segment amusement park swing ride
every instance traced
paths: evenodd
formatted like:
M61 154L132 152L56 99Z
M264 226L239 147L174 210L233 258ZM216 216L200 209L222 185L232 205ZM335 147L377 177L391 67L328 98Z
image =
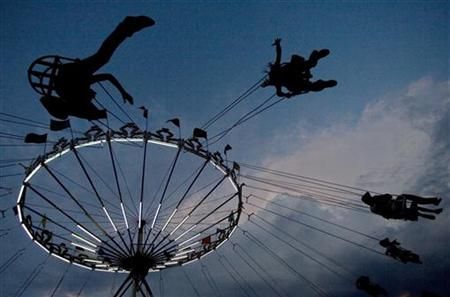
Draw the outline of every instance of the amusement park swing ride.
M127 275L112 296L119 297L131 292L132 296L156 296L146 278L148 274L193 263L220 248L238 229L259 246L268 250L264 243L239 225L242 215L261 228L253 218L271 224L259 215L245 211L244 204L261 211L274 212L254 204L259 201L287 208L257 195L260 190L282 195L287 190L328 205L366 212L366 205L342 198L343 195L362 196L366 190L233 161L228 160L227 153L232 147L227 145L220 151L210 151L210 145L217 142L233 129L287 98L313 91L317 92L336 85L335 81L318 81L311 83L309 70L317 64L317 60L328 54L327 50L314 51L307 62L311 64L302 73L301 90L292 91L286 97L273 95L257 107L244 115L233 125L209 139L205 129L262 86L275 85L278 95L281 88L276 77L277 72L288 71L294 64L280 63L281 55L280 39L276 39L277 58L269 73L214 117L201 128L195 128L191 137L182 139L178 117L168 121L178 132L165 127L155 131L148 130L148 111L142 107L146 124L143 128L134 121L124 122L117 128L111 126L106 116L118 117L106 109L105 114L86 115L83 108L73 112L75 103L63 103L70 106L68 115L87 119L96 125L75 137L66 115L51 121L51 130L71 130L69 139L61 138L42 154L35 157L25 169L25 176L20 188L15 209L22 228L32 241L47 253L60 260L91 271L122 273ZM80 60L58 56L44 56L34 61L28 71L29 81L33 89L43 97L58 101L58 78L66 65L76 65ZM394 249L388 238L386 242L399 261L420 263L418 256L401 248ZM302 278L318 296L328 296L323 290L272 252L272 256ZM378 288L365 277L359 277L357 287L369 294ZM116 46L127 37L121 23L112 34ZM28 134L25 142L47 143L47 135ZM315 230L358 246L363 246L321 229L303 224ZM338 224L333 226L379 241L374 237ZM266 177L241 174L241 166L252 172L264 172ZM328 224L332 222L301 213ZM290 81L282 86L295 89ZM280 297L278 290L269 284L272 290ZM403 208L411 203L403 199ZM93 108L90 101L82 106ZM249 193L243 194L243 188L248 188ZM368 250L384 255L378 251L364 247ZM99 81L93 81L98 84L108 93ZM377 294L384 294L380 286ZM139 24L137 31L145 27Z

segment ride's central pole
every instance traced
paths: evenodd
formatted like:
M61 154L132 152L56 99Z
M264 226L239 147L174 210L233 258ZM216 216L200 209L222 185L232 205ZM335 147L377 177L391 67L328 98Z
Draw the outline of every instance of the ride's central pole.
M141 221L139 222L138 235L137 246L136 250L138 255L142 255L143 251L143 243L144 231L145 221L140 218ZM133 280L133 286L132 297L137 297L137 292L139 289L141 281L141 279L140 281L141 275L135 275L134 279ZM145 279L145 276L142 277Z

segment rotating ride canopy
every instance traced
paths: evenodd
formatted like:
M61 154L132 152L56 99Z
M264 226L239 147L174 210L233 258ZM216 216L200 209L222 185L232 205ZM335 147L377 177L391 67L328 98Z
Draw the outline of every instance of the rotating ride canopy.
M238 223L242 207L242 188L237 179L235 169L230 168L218 152L213 154L203 147L196 138L186 139L175 138L173 134L167 127L154 132L142 131L134 124L127 124L117 131L111 130L105 132L95 126L82 137L70 140L60 139L49 152L36 158L28 169L19 194L17 205L18 216L23 228L33 241L50 254L62 260L90 270L130 273L130 277L136 282L143 282L147 273L190 263L215 250L231 236Z

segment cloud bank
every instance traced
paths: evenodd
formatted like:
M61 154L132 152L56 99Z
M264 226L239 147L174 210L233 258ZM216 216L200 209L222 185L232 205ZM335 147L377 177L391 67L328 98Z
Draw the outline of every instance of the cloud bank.
M425 77L399 90L388 94L368 104L357 121L353 123L339 123L313 134L297 133L302 129L294 129L290 137L294 141L289 146L298 148L282 156L267 156L261 166L355 186L382 193L413 193L425 196L439 196L444 198L443 207L450 205L450 104L449 81L438 82L429 77ZM359 215L352 212L320 207L303 202L291 201L286 197L276 197L276 199L317 216L360 230L378 237L389 236L400 239L404 247L418 252L427 264L412 267L404 265L386 257L371 256L323 236L292 225L281 219L274 219L277 224L298 238L308 238L308 242L315 244L321 252L334 258L357 273L372 275L394 295L407 294L418 296L421 290L427 289L442 293L450 291L445 281L450 273L450 260L448 256L450 237L447 227L450 223L450 218L446 209L435 221L401 222L388 221L375 215ZM299 263L309 277L323 285L323 279L330 280L330 273L321 271L320 268ZM343 281L327 287L331 290L342 290L342 294L348 296L352 294L343 288L353 285ZM286 258L298 259L298 254L286 248L283 252ZM369 244L379 250L376 242ZM369 243L359 239L364 245ZM311 291L304 291L308 296Z

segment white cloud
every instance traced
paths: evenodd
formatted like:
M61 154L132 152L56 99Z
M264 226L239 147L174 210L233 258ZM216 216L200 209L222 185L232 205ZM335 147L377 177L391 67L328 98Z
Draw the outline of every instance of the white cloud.
M298 145L290 145L299 148L284 156L267 156L263 166L304 175L335 181L341 183L366 185L376 191L397 192L408 191L433 156L428 153L436 144L433 134L439 127L440 121L449 113L450 105L448 82L436 83L431 78L426 77L409 85L406 89L386 96L366 106L357 124L339 123L306 138L302 135L292 135L293 142L298 141Z
M429 77L425 77L394 93L389 94L367 105L356 123L338 123L313 135L293 132L291 138L295 142L289 146L294 149L285 155L267 156L262 165L264 167L360 187L383 193L415 193L425 196L448 195L450 186L450 125L450 108L449 81L437 82ZM450 220L445 210L434 222L421 221L417 223L388 221L376 215L367 215L363 217L352 212L343 212L330 208L317 208L311 205L279 197L286 203L314 215L337 222L350 227L381 237L388 234L403 240L403 246L418 251L423 256L442 253L442 248L436 248L435 241L448 242L446 226ZM274 221L297 238L308 238L308 242L315 244L325 254L341 261L349 261L358 270L362 270L348 246L339 244L319 234L305 233L304 229L277 219ZM369 273L376 273L377 267L393 261L370 257L361 259L359 263L367 263L373 260L374 265ZM418 278L413 269L405 277ZM379 249L377 242L370 242L370 246ZM431 262L426 270L433 271L434 266ZM382 280L387 276L380 274L378 278ZM321 223L320 228L330 228ZM289 253L287 248L283 253ZM272 199L274 195L266 197Z

